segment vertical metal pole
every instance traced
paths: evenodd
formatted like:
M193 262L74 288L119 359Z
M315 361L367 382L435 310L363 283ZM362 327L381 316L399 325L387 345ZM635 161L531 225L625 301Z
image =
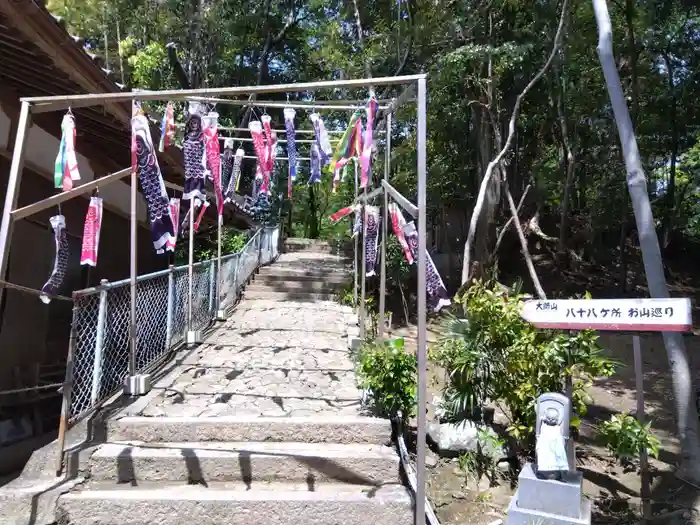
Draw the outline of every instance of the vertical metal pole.
M11 164L0 226L0 279L5 279L11 243L13 221L11 212L16 208L19 196L24 163L24 155L27 135L31 124L31 111L29 102L22 102ZM4 288L0 293L4 297L5 293Z
M427 380L426 321L426 218L426 135L427 131L426 112L426 77L418 78L417 108L418 118L417 132L418 210L418 311L418 340L417 355L418 373L417 412L417 472L416 525L425 525L426 473L426 414Z
M354 236L353 266L354 276L353 299L354 305L356 309L358 306L358 264L357 260L358 256L358 236ZM353 162L354 168L354 199L356 200L358 196L358 177L357 162Z
M107 296L108 292L106 286L108 282L105 278L100 281L101 290L100 294L94 354L92 388L91 399L91 404L94 406L97 402L101 388L101 380L103 360L104 335L106 322L107 308Z
M188 332L192 331L193 293L193 262L194 240L194 225L195 203L195 199L191 199L190 202L189 229L189 234L188 273L188 277L187 320L187 330Z
M137 183L137 170L133 170L131 175L130 234L130 345L129 368L129 377L136 376L137 333L136 317L137 295Z
M209 262L209 311L211 316L215 318L215 309L214 311L215 304L219 304L215 300L214 296L216 291L216 274L215 276L216 266L213 260Z
M173 322L174 314L175 286L174 265L169 265L168 282L167 310L166 325L166 332L165 351L170 348L172 340Z
M218 216L217 244L217 253L216 276L216 283L215 292L216 296L215 305L215 313L220 309L221 297L221 259L222 253L221 242L223 215Z
M366 237L367 231L366 208L366 201L363 201L361 208L362 230L362 248L361 273L360 277L361 281L361 293L359 314L360 326L360 336L362 340L366 340L366 319L367 315L366 308ZM366 186L363 191L364 198L366 198L367 192Z
M637 417L639 423L643 425L645 421L643 368L643 364L641 348L641 341L639 335L633 335L633 347L636 385ZM644 447L640 452L641 493L642 504L643 520L648 520L651 516L651 493L649 480L647 451Z
M381 258L380 273L379 319L378 325L378 339L383 337L385 325L385 315L386 303L385 299L386 291L386 262L388 226L388 208L389 200L386 191L384 191L384 202L382 216ZM384 180L388 182L390 177L391 141L391 136L392 114L388 113L385 119L386 138L384 176Z
M65 445L65 439L68 426L68 422L71 415L71 405L74 370L74 355L77 342L77 308L75 295L71 327L66 364L66 369L63 387L63 395L57 440L56 461L56 475L60 476L63 470L63 457Z

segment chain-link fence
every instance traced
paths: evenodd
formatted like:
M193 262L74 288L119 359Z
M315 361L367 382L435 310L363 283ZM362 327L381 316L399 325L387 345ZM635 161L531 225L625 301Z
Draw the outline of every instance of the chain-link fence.
M213 323L219 311L227 310L235 304L242 287L258 267L274 261L278 254L279 229L267 227L257 231L240 252L221 257L221 266L218 272L216 259L195 263L192 268L191 319L188 323L189 266L182 266L138 277L136 292L136 347L135 368L137 373L143 373L158 365L176 347L184 342L188 331L203 331ZM130 280L109 283L104 280L98 287L74 292L72 389L70 403L69 422L74 423L124 386L124 382L129 373L130 345Z

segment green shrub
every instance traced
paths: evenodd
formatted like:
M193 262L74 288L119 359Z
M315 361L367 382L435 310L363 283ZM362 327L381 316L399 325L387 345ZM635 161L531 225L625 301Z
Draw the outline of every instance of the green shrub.
M474 450L467 451L460 455L459 460L459 467L463 472L467 481L471 478L478 483L485 475L492 486L495 485L499 479L498 458L495 451L499 450L505 445L505 441L495 436L486 428L480 428L477 434L477 448Z
M417 367L415 357L404 350L404 339L398 338L389 341L379 342L367 342L361 347L358 358L358 377L360 381L360 387L368 389L374 409L383 417L392 417L400 410L406 419L415 413L415 400L417 388Z
M617 414L611 416L610 420L603 423L598 429L598 435L604 442L610 453L620 462L626 463L640 456L640 452L644 450L653 457L658 457L660 442L651 432L651 422L644 424L640 423L636 418L628 414Z
M614 363L602 356L595 332L581 331L569 334L551 330L538 330L520 317L523 297L516 293L512 295L500 285L491 286L483 282L475 282L457 302L462 306L464 317L449 317L443 322L441 339L431 351L431 357L448 372L448 379L443 392L443 410L454 419L462 419L479 410L489 400L500 404L510 419L508 433L523 445L531 446L534 442L535 405L538 396L545 392L559 392L563 390L563 377L570 377L573 381L573 412L582 416L590 400L585 391L595 377L608 376L614 372ZM578 425L578 418L572 417L572 426Z

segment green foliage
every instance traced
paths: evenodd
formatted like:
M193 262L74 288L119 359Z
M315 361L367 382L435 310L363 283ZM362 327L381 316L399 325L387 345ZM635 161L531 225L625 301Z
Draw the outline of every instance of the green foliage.
M166 51L164 45L158 42L149 42L144 49L137 50L134 54L128 57L128 63L131 68L132 84L136 87L144 89L158 89L161 84L161 75L166 72L168 67ZM129 51L133 49L133 39L125 41L123 47Z
M464 473L467 480L471 479L477 483L485 476L493 486L499 480L498 459L495 451L501 450L505 444L504 440L498 437L487 427L479 429L477 433L477 446L476 450L467 451L460 455L459 460L459 467Z
M415 399L417 388L417 367L415 357L404 350L404 341L401 337L389 341L365 343L360 350L358 358L358 368L357 372L361 387L367 389L371 397L373 406L379 415L386 417L395 416L399 410L405 419L412 416L415 410Z
M613 414L609 420L602 423L598 429L598 434L611 454L620 462L627 463L639 457L644 449L650 456L657 458L661 442L652 434L650 421L645 424L640 423L636 418L628 414Z
M601 355L596 335L589 331L576 332L572 335L554 331L536 329L520 317L523 297L517 294L510 294L505 290L477 280L459 300L463 310L463 317L449 317L443 322L441 339L431 351L431 357L447 371L449 378L443 393L443 410L453 419L463 419L478 411L489 400L502 404L510 417L509 434L524 444L532 444L534 428L536 398L543 393L563 391L563 377L571 377L573 381L573 411L580 415L585 414L588 398L586 389L595 377L608 376L614 372L614 363ZM578 421L574 417L571 424L576 425Z
M217 254L217 231L214 230L205 235L196 236L193 254L194 262L209 260L216 258ZM222 226L221 239L221 249L222 255L226 255L239 252L243 249L248 239L248 232L240 232L232 228L226 226ZM174 259L176 265L188 264L189 244L187 238L181 238L176 246Z

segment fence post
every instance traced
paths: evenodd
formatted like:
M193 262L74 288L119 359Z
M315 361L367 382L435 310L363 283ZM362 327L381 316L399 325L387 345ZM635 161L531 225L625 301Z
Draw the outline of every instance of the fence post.
M216 284L216 280L215 276L216 272L216 266L213 261L210 261L209 266L209 313L212 317L215 313L214 308L215 302Z
M171 347L173 326L175 293L176 291L175 286L174 265L169 265L168 282L167 310L166 327L166 337L165 346L166 350Z
M103 361L104 336L107 312L107 297L108 291L106 286L108 282L105 278L100 281L101 288L98 311L98 317L96 331L92 380L91 404L95 405L98 399L101 388L101 380Z
M56 475L60 476L63 470L63 459L65 444L65 439L69 421L71 414L71 405L74 369L74 355L77 342L77 315L78 307L76 303L77 296L73 295L73 311L68 349L64 382L62 389L63 394L57 441L56 471Z
M263 232L263 228L258 229L258 238L256 242L256 243L258 247L258 255L257 264L255 272L257 273L258 270L261 265L262 255L262 248Z

